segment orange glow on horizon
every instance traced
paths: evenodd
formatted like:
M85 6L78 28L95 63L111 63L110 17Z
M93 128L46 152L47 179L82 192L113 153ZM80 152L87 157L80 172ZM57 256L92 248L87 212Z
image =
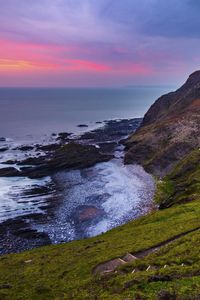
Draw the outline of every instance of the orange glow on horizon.
M5 71L3 72L15 71L19 72L23 71L36 70L41 70L45 68L55 68L56 66L57 65L44 63L43 64L39 63L35 63L30 61L24 60L18 60L4 59L0 59L0 72Z

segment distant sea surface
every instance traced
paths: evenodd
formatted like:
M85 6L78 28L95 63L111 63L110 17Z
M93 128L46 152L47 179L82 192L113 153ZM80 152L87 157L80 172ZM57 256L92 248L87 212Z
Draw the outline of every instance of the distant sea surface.
M15 139L21 139L27 136L37 138L47 134L56 133L64 131L77 133L82 130L76 126L79 124L87 124L91 130L95 126L96 122L110 119L125 118L142 117L153 102L161 95L172 90L172 87L143 87L116 88L0 88L0 110L1 114L0 121L0 136Z

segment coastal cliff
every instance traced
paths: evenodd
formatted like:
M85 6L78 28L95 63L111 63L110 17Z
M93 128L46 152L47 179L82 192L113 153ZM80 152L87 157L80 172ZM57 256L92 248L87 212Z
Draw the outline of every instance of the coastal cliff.
M145 115L142 123L137 132L131 135L125 142L127 152L125 156L125 163L128 164L135 163L142 164L147 171L157 176L162 177L171 172L176 164L187 155L200 146L200 71L193 72L182 87L175 91L162 96L153 104Z
M160 97L147 112L139 129L125 141L126 149L125 164L138 163L143 165L145 169L154 174L157 182L157 188L155 199L160 209L152 211L146 215L91 239L86 239L65 244L48 246L26 252L4 256L0 257L0 298L10 300L45 299L69 299L80 300L91 299L120 300L124 299L147 300L194 300L199 299L200 283L200 256L199 252L200 242L200 224L199 220L200 210L200 141L199 137L200 129L200 70L191 75L183 86L176 91Z

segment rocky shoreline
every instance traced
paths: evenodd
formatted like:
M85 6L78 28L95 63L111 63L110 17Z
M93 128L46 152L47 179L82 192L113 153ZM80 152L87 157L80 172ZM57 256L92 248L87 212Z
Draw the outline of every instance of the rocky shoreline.
M45 177L47 176L51 178L51 184L42 186L35 186L23 192L19 197L27 199L32 198L46 198L43 205L39 205L40 212L20 215L0 223L0 254L17 252L52 243L47 232L44 229L46 224L54 220L55 214L63 200L63 188L60 184L58 178L60 173L65 172L69 172L72 170L84 170L98 163L107 162L117 156L122 157L123 151L116 152L116 149L120 147L121 141L131 133L136 130L141 122L141 119L133 119L129 120L116 120L106 121L103 126L95 130L83 133L81 136L74 136L66 132L53 135L55 142L43 145L22 145L17 149L23 152L28 153L24 159L20 160L12 159L4 162L0 165L5 166L0 169L0 177L27 177L32 179ZM100 219L106 213L101 209L92 205L79 205L73 216L73 221L81 231L89 224L91 224ZM40 150L40 155L37 154Z

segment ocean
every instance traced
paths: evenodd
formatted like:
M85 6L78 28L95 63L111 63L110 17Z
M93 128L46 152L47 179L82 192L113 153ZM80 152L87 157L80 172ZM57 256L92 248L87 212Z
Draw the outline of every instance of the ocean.
M79 124L87 124L90 129L96 127L98 122L110 119L123 118L133 118L142 117L149 107L158 97L164 93L168 92L173 88L167 87L129 87L127 88L0 88L0 108L1 112L0 125L0 136L15 139L21 139L25 137L34 138L38 139L43 135L64 131L77 133L85 130L76 126Z

